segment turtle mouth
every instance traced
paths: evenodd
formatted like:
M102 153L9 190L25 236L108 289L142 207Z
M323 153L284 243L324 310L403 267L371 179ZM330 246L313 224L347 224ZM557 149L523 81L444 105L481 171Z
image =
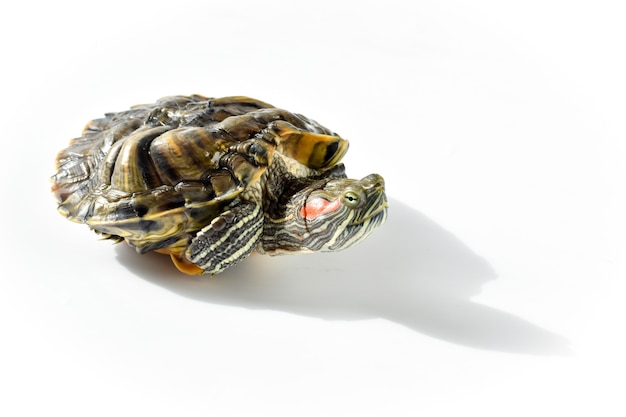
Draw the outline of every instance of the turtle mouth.
M372 220L376 220L377 217L386 217L386 213L389 206L388 202L384 201L373 210L357 220L353 222L353 225L360 225L368 221Z
M331 246L329 250L337 250L347 248L363 240L386 221L387 217L387 211L388 205L386 201L378 206L370 213L362 218L357 222L354 222L347 226L341 236L340 241Z

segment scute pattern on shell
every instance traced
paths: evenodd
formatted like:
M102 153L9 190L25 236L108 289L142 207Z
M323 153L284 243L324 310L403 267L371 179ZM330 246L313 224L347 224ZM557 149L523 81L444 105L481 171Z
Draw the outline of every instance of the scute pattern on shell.
M276 146L265 132L270 124L282 122L306 132L333 135L331 131L303 116L278 109L264 102L244 97L209 98L198 95L166 97L153 104L135 106L128 110L116 113L107 113L105 117L88 122L81 137L71 141L70 146L57 155L57 173L51 178L60 213L73 221L86 223L94 230L108 237L123 239L142 252L158 249L180 250L186 246L190 237L219 214L250 185L258 180ZM266 141L253 140L262 136Z

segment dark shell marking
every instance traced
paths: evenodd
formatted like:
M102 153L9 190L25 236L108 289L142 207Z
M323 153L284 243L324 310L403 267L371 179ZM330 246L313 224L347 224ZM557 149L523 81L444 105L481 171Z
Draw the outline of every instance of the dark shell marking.
M343 169L337 164L347 149L347 141L315 122L301 115L278 109L264 102L245 97L208 98L199 95L166 97L153 104L134 106L129 110L108 114L87 124L81 137L73 140L57 157L57 172L52 178L52 187L60 212L70 220L87 224L95 231L111 238L125 240L140 252L157 250L177 256L187 263L185 255L192 256L188 246L200 230L219 220L226 223L222 216L241 203L242 198L250 203L247 214L260 212L254 206L262 207L267 218L280 219L278 199L286 190L276 183L288 182L286 178L314 178L343 177ZM253 226L231 222L228 227L260 228L263 220ZM213 236L220 221L212 229L203 231L203 236ZM273 193L277 195L274 201L261 201ZM207 241L193 249L196 257L200 247L208 245ZM246 255L257 242L250 242Z

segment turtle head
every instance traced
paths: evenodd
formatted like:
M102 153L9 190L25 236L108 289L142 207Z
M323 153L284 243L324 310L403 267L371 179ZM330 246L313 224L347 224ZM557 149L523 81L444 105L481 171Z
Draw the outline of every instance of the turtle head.
M388 203L385 194L383 178L377 174L372 174L360 180L341 178L326 178L309 183L291 195L280 210L282 215L265 223L260 251L270 254L301 252L324 252L341 250L361 241L386 220Z

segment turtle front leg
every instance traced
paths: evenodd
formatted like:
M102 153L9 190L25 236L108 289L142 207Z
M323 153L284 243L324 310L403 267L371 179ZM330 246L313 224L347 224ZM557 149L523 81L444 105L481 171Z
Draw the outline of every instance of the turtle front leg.
M190 273L217 274L247 257L256 246L263 230L263 213L260 205L250 201L241 201L239 204L227 210L217 217L208 225L198 232L186 250L180 266L175 260L176 266L183 272ZM190 268L185 264L189 262L199 269Z

